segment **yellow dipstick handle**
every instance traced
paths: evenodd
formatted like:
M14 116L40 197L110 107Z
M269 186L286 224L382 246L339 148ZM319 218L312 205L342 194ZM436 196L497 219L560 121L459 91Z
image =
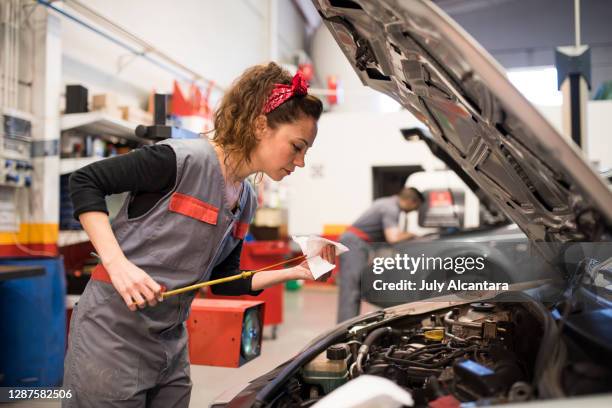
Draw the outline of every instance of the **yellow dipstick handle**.
M245 271L240 274L224 278L217 279L196 284L184 287L161 293L162 298L164 298L198 289L209 286L232 281L240 279L245 279L251 276L256 273L271 269L275 267L299 260L306 260L306 255L302 255L297 257L284 261L271 265L265 267L254 271Z
M162 299L179 294L199 289L205 287L241 279L245 279L256 273L271 269L288 263L300 260L300 261L310 259L305 256L307 255L301 255L291 259L282 261L265 267L254 271L245 271L236 275L204 282L164 292L161 293ZM91 255L99 259L100 259L99 255L91 251ZM132 305L136 305L135 301Z
M240 279L245 279L259 272L262 272L287 263L299 260L305 260L307 255L301 255L288 260L276 263L254 271L246 271L239 274L240 275L229 276L226 278L222 278L204 282L189 286L168 291L161 294L162 298L166 298L172 296L198 289L208 286L216 285L222 283L234 281Z

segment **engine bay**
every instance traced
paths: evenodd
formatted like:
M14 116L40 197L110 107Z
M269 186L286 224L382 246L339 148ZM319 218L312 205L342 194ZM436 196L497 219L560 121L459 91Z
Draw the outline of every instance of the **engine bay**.
M479 302L441 309L425 315L400 316L394 319L375 319L350 327L344 340L327 347L286 381L283 392L272 405L280 407L311 406L338 388L363 375L372 375L386 378L411 393L416 407L450 407L469 402L485 405L511 403L583 393L571 391L571 378L564 373L572 359L581 359L580 365L585 363L586 356L568 357L572 352L572 341L561 336L555 320L543 305L534 301L522 302ZM604 377L599 377L599 383L587 385L583 392L610 391L611 386Z

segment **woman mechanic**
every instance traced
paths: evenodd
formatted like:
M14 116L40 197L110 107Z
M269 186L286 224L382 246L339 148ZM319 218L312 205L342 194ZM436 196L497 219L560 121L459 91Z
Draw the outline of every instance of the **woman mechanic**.
M252 67L243 73L225 94L214 117L215 134L211 141L206 138L187 140L171 139L90 165L74 173L70 180L71 194L75 212L101 259L73 312L65 366L64 387L72 390L73 398L64 400L63 407L188 407L191 390L185 323L195 292L170 297L158 303L163 286L169 290L238 273L242 242L257 205L256 194L244 178L255 173L264 173L277 182L304 165L305 154L314 142L322 109L322 101L307 93L307 84L299 73L292 77L275 63ZM306 262L296 267L262 272L249 278L212 286L213 292L226 295L257 294L264 288L291 279L313 279ZM104 199L106 195L129 191L129 195L111 227ZM335 263L335 250L328 245L320 255L331 263Z

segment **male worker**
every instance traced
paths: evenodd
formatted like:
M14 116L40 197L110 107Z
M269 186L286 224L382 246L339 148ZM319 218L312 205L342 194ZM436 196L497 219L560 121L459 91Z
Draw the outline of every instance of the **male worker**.
M368 262L370 243L375 242L385 242L392 244L414 238L414 234L400 230L398 225L399 217L401 211L409 212L418 209L424 200L422 195L417 189L409 187L401 190L399 194L375 200L371 207L348 228L344 234L340 237L340 241L351 250L340 256L340 289L337 320L341 322L358 315L360 310L361 292L361 274Z

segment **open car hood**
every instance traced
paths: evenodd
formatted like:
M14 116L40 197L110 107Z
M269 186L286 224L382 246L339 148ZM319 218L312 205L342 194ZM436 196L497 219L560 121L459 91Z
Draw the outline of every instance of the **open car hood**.
M458 163L453 159L449 155L444 149L439 146L427 129L417 128L405 128L400 130L406 140L421 140L426 144L432 154L440 160L459 177L470 190L478 197L480 205L484 206L488 213L487 219L485 223L490 225L494 224L509 223L508 219L503 212L500 211L498 205L485 194L469 175L468 176Z
M433 3L423 0L313 0L323 20L364 84L388 95L404 106L429 128L435 141L465 172L532 240L564 242L571 241L599 241L612 230L612 192L584 160L580 152L566 141L518 91L507 79L502 69L482 47Z

